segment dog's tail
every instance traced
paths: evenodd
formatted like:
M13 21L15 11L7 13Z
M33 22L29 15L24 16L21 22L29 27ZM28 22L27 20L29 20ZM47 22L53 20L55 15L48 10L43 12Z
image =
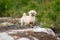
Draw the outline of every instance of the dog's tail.
M26 13L23 13L23 16L26 16Z

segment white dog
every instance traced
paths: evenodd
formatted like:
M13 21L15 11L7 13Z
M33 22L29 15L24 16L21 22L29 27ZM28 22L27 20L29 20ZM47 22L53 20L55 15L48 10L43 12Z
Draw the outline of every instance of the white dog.
M31 10L30 12L29 10L29 16L28 16L24 13L20 20L21 25L25 24L24 25L34 24L34 23L36 19L35 20L36 12L35 10Z

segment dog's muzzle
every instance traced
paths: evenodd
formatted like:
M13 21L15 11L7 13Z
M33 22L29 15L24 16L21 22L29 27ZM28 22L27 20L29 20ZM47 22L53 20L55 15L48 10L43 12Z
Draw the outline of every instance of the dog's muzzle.
M35 16L35 13L31 13L32 16Z

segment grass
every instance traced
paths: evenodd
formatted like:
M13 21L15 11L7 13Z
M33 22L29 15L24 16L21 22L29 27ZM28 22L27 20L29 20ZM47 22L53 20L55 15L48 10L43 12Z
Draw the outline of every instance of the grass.
M36 10L37 13L36 18L36 23L39 24L40 22L44 23L45 22L46 23L44 27L50 27L51 23L52 24L57 27L58 26L60 26L60 25L57 24L60 24L59 21L60 23L59 19L60 21L60 5L59 7L60 3L60 0L31 0L33 1L29 0L0 0L0 17L13 17L13 18L17 17L21 17L22 16L24 12L28 15L28 12L31 10Z

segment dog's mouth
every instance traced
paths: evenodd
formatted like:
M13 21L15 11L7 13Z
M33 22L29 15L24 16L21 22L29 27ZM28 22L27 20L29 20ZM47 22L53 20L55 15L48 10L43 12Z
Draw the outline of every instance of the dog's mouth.
M31 13L31 16L35 16L35 13Z
M35 16L33 13L32 16Z

